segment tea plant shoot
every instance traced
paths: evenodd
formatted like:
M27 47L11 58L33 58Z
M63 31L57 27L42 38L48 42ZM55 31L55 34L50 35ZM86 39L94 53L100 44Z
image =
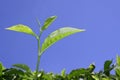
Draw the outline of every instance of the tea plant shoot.
M56 42L66 37L76 33L85 31L84 29L80 29L71 27L66 27L58 29L54 31L50 34L48 36L44 41L42 44L43 45L40 45L41 43L40 44L41 40L41 36L46 29L49 29L47 28L51 25L49 24L52 24L57 17L58 16L52 16L48 18L47 18L44 23L43 26L40 26L40 23L38 19L37 20L39 28L39 34L37 34L34 32L33 31L30 27L22 24L15 25L7 28L5 29L10 30L23 33L28 34L33 36L37 39L38 53L38 57L36 67L35 76L35 80L37 80L39 68L41 55L52 45ZM21 64L17 64L13 66L15 66L23 69L25 68L26 71L27 69L29 73L30 69L25 65Z

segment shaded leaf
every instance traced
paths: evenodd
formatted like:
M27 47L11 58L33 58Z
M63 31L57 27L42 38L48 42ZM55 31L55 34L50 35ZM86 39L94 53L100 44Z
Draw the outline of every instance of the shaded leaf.
M52 16L48 18L47 18L44 24L41 29L42 31L48 28L48 26L58 17L56 16Z
M88 70L91 74L94 70L95 68L95 65L94 64L90 64Z
M27 72L31 72L30 68L26 65L24 64L14 64L13 66L19 69L23 70Z
M5 29L10 30L20 32L28 34L35 36L37 35L32 31L32 29L27 26L21 24L17 24L19 25L16 25Z
M65 37L66 37L75 33L85 31L82 29L73 28L69 27L64 27L66 28L61 28L53 32L47 37L42 45L42 53L49 47L59 40L60 40Z
M12 68L4 70L5 75L10 75L15 74L20 75L24 75L24 72L22 70L18 70L14 68Z
M112 60L107 60L106 62L105 60L104 67L104 72L108 77L110 74L110 72L112 68L109 66L112 64Z
M0 77L0 80L22 80L23 75L24 77L24 72L21 70L20 70L13 68L9 68L11 69L7 69L3 70L2 79Z

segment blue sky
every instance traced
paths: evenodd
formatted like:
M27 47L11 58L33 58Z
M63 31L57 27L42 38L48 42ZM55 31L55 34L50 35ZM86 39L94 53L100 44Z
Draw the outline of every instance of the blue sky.
M5 30L4 28L10 27L10 26L18 24L22 24L30 26L37 34L38 32L38 28L36 20L36 16L39 19L42 25L46 18L54 15L58 16L58 17L54 23L46 30L42 36L42 42L48 34L57 29L63 27L68 26L85 29L87 30L84 32L75 34L64 39L58 42L48 49L41 57L40 70L42 69L46 71L47 72L51 72L60 73L61 70L65 68L67 72L71 71L73 69L80 68L82 67L87 68L91 63L95 63L96 67L96 71L103 69L103 65L105 60L109 60L113 59L115 62L115 58L118 53L120 56L120 35L119 37L120 31L120 1L118 0L64 0L7 0L9 1L4 0L0 0L0 54L0 61L8 68L12 66L12 64L21 63L27 64L33 70L35 70L36 66L37 56L37 42L34 37L20 33Z

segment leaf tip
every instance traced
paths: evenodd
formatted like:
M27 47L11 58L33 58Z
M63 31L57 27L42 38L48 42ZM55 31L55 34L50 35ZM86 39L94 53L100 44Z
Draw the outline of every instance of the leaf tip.
M78 29L78 32L83 32L87 30L84 29Z
M57 16L55 15L53 16L50 17L52 18L57 18Z
M9 30L9 28L5 28L5 30Z
M85 29L81 29L80 31L87 31Z

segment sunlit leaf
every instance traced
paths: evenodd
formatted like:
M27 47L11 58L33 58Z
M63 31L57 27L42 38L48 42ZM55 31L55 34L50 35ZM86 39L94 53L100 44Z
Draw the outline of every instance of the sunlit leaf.
M61 76L64 77L66 76L66 70L64 68L61 72Z
M42 51L43 53L46 49L59 40L61 40L63 38L75 33L85 31L82 29L73 28L69 27L64 27L66 28L61 28L53 32L47 37L42 45Z
M56 16L52 16L48 18L47 18L44 24L41 29L43 30L47 29L50 24L56 19Z
M102 80L111 80L108 78L102 78Z
M88 73L87 69L81 68L80 69L72 70L69 75L68 74L69 79L77 78L77 80L81 77L85 77L85 74Z
M116 57L117 60L116 61L118 66L120 66L120 56L117 55L117 59Z
M116 75L120 77L120 56L117 55L116 60L117 66L115 68Z
M26 65L24 64L14 64L13 66L19 69L23 70L27 72L31 72L30 68Z
M92 75L92 77L96 80L100 80L98 76L96 75Z
M18 25L12 26L8 28L5 29L10 30L20 32L28 34L35 36L36 35L32 30L32 29L25 25L19 24Z
M115 70L116 75L120 77L120 67L116 67Z
M1 62L0 63L0 77L2 75L2 71L5 69Z

